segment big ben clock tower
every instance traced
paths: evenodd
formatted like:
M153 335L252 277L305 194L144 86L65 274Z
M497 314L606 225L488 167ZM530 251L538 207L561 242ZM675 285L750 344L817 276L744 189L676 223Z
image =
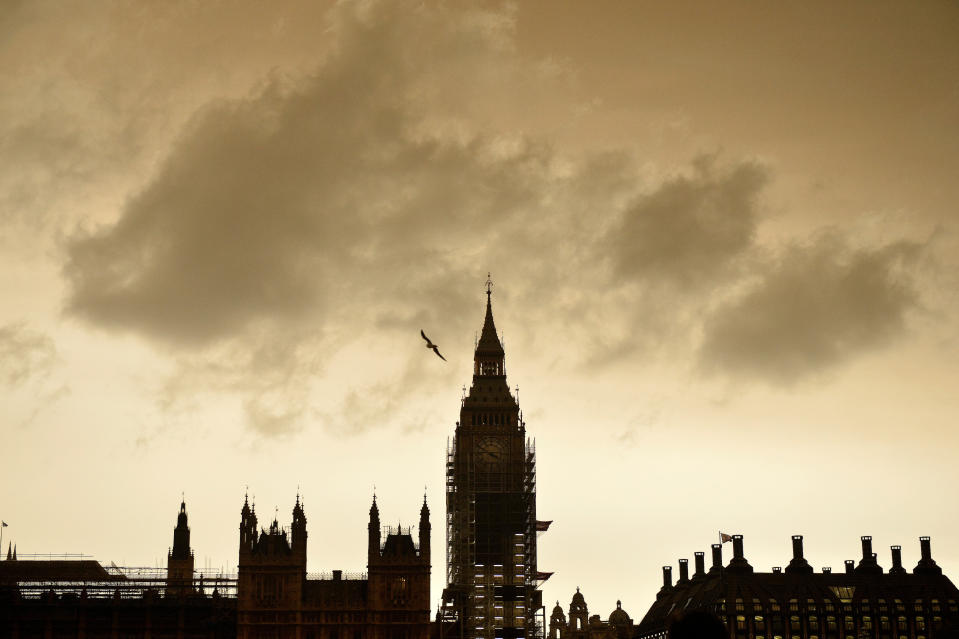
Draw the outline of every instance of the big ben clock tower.
M458 621L456 637L483 639L542 636L541 593L537 588L538 578L536 558L535 447L527 437L519 406L507 385L504 350L496 332L491 305L492 282L487 280L487 303L484 325L475 349L472 385L462 401L460 416L448 453L447 468L447 587L442 595L447 618Z

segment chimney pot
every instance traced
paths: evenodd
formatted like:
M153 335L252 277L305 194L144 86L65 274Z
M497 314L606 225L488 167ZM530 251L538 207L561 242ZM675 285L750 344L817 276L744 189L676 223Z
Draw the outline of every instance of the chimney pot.
M831 572L831 567L827 566L826 566L822 568L822 572L825 574L830 574Z
M861 536L862 548L862 556L863 560L869 560L872 556L872 546L871 544L872 540L872 536Z
M711 544L712 556L712 566L709 572L720 571L722 568L722 548L721 544Z
M663 588L672 588L671 566L663 566Z
M734 559L743 559L743 536L738 534L732 536L733 545L733 549Z
M704 561L704 552L694 552L695 570L695 575L697 576L705 574Z
M918 539L920 539L921 551L921 558L924 560L931 560L931 542L929 536L923 536Z
M902 566L901 555L901 546L897 545L891 546L892 563L892 567L889 572L892 573L904 573L905 571Z
M679 583L683 583L688 582L689 578L688 573L688 559L679 559Z
M792 535L793 559L799 560L803 559L803 535Z
M782 572L782 568L779 566L775 566L772 568L772 572L775 574L779 574Z
M844 565L845 563L845 570L846 574L853 574L855 567L855 560L845 560Z

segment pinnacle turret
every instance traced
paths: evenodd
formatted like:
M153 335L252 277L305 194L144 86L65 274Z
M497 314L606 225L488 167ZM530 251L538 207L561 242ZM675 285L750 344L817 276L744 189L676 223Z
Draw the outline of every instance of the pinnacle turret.
M505 352L497 334L491 306L492 281L488 279L486 284L487 302L485 319L481 334L475 350L474 360L476 364L475 373L481 375L505 375L503 363Z

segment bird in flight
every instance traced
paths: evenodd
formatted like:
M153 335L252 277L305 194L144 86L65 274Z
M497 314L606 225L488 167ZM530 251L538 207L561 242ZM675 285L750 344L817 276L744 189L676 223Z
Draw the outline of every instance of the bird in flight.
M436 344L432 343L430 339L426 336L424 331L421 328L421 335L426 342L427 342L426 347L432 350L438 357L444 361L447 361L440 353Z

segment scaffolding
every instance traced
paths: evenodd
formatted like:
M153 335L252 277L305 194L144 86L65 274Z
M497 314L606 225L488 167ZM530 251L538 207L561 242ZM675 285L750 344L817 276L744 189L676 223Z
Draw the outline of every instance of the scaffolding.
M536 540L540 526L536 518L535 441L525 438L525 426L520 416L510 436L521 438L518 444L522 457L497 468L476 468L473 455L457 449L462 445L458 434L447 447L447 470L446 493L447 587L444 591L440 617L445 624L458 624L457 636L479 639L518 638L540 639L545 636L545 618L539 586L543 576L537 571Z
M112 563L103 567L106 574L100 578L76 580L60 579L14 579L0 583L0 589L16 592L22 599L40 599L54 596L58 598L125 599L140 599L154 597L178 596L184 589L183 582L170 583L166 568L136 567L119 567ZM235 598L237 589L237 575L219 572L198 570L194 573L188 597L212 597Z

